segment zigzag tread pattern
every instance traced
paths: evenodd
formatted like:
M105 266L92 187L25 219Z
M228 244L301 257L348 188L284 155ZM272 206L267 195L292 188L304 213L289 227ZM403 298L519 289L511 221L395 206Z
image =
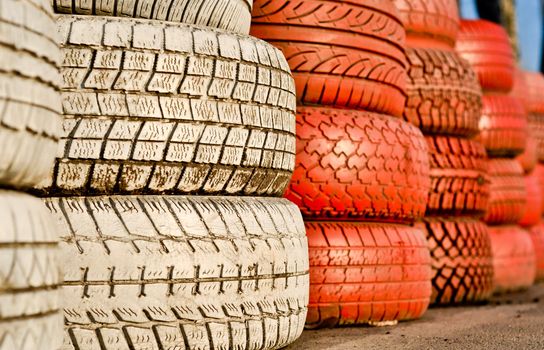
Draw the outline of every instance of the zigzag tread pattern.
M392 224L352 222L306 222L310 253L310 301L306 328L330 327L340 325L368 324L374 322L415 319L420 317L428 308L431 292L431 272L429 251L422 231L414 227Z
M65 266L63 293L65 324L65 349L74 349L99 347L107 349L122 347L128 348L235 349L273 349L283 347L297 339L303 329L308 300L309 270L307 244L302 218L296 206L284 199L256 198L159 196L118 196L110 197L46 198L46 204L58 220L61 228L63 266Z
M478 219L469 217L433 217L427 216L417 226L425 232L431 253L433 272L433 291L431 299L432 303L445 305L473 303L488 300L493 291L493 260L491 244L487 226Z
M85 15L130 17L184 23L221 29L242 34L248 34L251 21L252 0L147 0L143 1L129 0L118 1L86 0L53 0L54 11L58 13Z

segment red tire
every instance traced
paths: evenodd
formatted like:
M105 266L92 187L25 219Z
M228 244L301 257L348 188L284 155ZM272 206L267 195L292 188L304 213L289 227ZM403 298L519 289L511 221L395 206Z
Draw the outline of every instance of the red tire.
M501 157L511 157L523 153L526 146L526 141L528 137L528 119L522 104L519 100L507 95L484 95L483 100L483 105L482 116L480 120L480 133L477 139L483 143L490 156Z
M544 281L544 223L542 222L534 226L529 229L529 233L534 247L535 252L536 264L536 281Z
M433 269L433 290L431 302L435 304L448 304L471 303L487 300L493 292L493 264L491 246L488 230L486 225L478 219L467 217L426 217L417 226L422 228L426 234L430 250Z
M288 61L295 79L299 102L306 104L316 104L367 110L401 116L405 104L406 63L404 51L405 41L405 32L396 9L390 0L361 0L353 1L321 0L317 2L313 0L257 0L254 4L251 34L269 42L282 50Z
M531 286L535 282L536 268L535 250L532 241L528 232L518 226L507 226L493 226L489 227L489 232L491 240L493 254L494 278L495 292L499 293L516 291L525 289Z
M501 26L485 20L462 20L456 45L456 49L462 57L469 61L478 75L480 83L483 89L496 91L509 92L513 87L515 63L515 56L508 36L506 32Z
M535 140L536 144L536 151L539 162L544 162L544 115L536 114L529 114L528 119L528 127L530 131Z
M477 214L483 214L488 206L489 194L488 160L484 147L478 142L463 138L443 136L425 136L429 148L431 168L431 189L427 206L427 213L444 215L448 214L457 215L470 213Z
M458 6L456 0L394 0L396 6L399 11L407 33L407 45L411 47L446 48L454 48L459 28L459 19Z
M535 172L525 175L524 178L526 190L526 204L524 214L520 220L518 224L524 227L528 227L533 226L539 223L542 215L543 199L543 193L541 187L540 180Z
M529 87L527 83L526 74L524 71L519 68L516 68L514 74L514 81L512 90L511 90L509 95L520 100L525 109L526 113L530 113L529 96L530 92L529 91Z
M478 133L482 104L482 93L476 75L467 61L461 58L453 51L448 51L433 49L413 49L407 48L408 72L407 99L404 114L404 119L421 128L423 132L466 136L470 136Z
M489 160L489 172L491 176L490 196L489 205L484 220L489 224L516 224L524 216L526 205L526 190L522 166L514 159L510 159L498 158Z
M544 114L544 98L543 94L544 88L544 77L541 73L535 72L525 72L525 79L527 84L528 90L528 102L529 108L528 112L538 114Z
M401 225L376 223L348 222L306 222L306 227L309 246L310 272L310 297L306 328L330 327L338 325L368 324L374 322L399 320L400 321L419 318L428 308L431 292L431 269L429 253L423 232L417 228Z
M538 179L540 184L541 191L543 191L544 193L544 164L540 163L538 163L534 170L535 175ZM544 214L544 200L543 198L542 205L542 211Z
M313 107L300 107L297 116L297 149L295 171L285 196L299 206L304 216L308 218L323 220L332 219L371 219L385 221L410 223L424 215L430 185L428 149L422 134L417 128L399 119L369 112Z
M527 174L531 172L535 169L536 165L538 162L538 145L536 140L534 136L535 130L531 127L530 118L528 127L529 131L526 142L526 146L524 152L516 158L522 167L525 173Z

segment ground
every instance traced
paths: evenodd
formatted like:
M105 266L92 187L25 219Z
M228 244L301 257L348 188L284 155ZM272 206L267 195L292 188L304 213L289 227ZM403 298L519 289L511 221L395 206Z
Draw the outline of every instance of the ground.
M523 293L495 297L491 302L485 305L468 307L434 308L430 309L421 320L400 323L396 326L372 328L368 327L354 327L313 331L305 331L299 340L286 349L293 350L314 350L329 349L333 350L350 349L401 349L405 350L442 349L544 349L544 284L540 284Z

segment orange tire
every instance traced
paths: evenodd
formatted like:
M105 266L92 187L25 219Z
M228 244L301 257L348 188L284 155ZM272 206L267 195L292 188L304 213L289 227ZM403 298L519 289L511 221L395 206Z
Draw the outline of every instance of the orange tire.
M368 324L374 322L417 319L428 309L431 293L431 263L426 241L422 231L416 228L403 225L376 223L348 222L306 222L309 249L310 271L310 298L306 323L306 328L330 327L340 325Z
M525 151L516 158L522 167L525 173L527 174L531 172L535 169L536 165L538 162L538 145L537 141L533 135L535 134L535 130L531 127L530 118L529 119L529 127L528 125L529 132L527 136Z
M525 79L527 84L528 90L528 102L529 108L528 112L536 114L544 114L544 98L543 94L544 90L544 75L538 72L525 72Z
M516 68L514 74L514 81L512 90L510 92L510 96L514 97L521 101L525 109L526 113L530 113L530 105L529 103L530 99L529 97L530 93L529 88L526 77L526 72L520 69L521 68Z
M541 187L540 180L535 172L525 175L524 178L526 190L526 204L524 214L518 223L524 227L528 227L533 226L539 223L542 215L543 199L543 193Z
M528 128L531 132L531 133L535 140L536 144L536 153L539 161L544 163L544 114L529 114L528 119Z
M529 233L535 250L536 266L536 281L544 281L544 222L540 222L540 223L534 226L529 229Z
M541 190L542 191L544 192L544 164L540 163L538 163L535 168L534 171L535 174L539 181ZM542 211L544 214L544 200L543 198L542 205Z
M305 104L316 104L367 110L401 116L405 101L406 71L406 61L404 52L405 40L405 31L400 20L399 15L391 0L363 0L351 1L321 0L317 2L313 0L257 0L254 4L251 34L269 42L283 51L294 75L299 102Z
M494 278L495 292L499 293L516 291L525 289L529 287L534 283L536 274L536 260L534 247L530 236L528 232L518 226L509 225L503 226L490 226L489 229L493 254Z

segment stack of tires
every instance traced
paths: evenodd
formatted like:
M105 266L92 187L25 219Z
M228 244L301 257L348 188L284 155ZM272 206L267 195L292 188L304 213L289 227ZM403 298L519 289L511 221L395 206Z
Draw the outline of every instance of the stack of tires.
M295 155L295 87L285 56L271 45L248 35L251 16L251 0L109 1L53 1L58 15L57 26L61 51L63 131L55 165L48 179L36 187L59 223L64 274L62 293L65 325L63 349L277 349L292 343L301 333L306 319L309 286L307 238L299 209L282 196L293 172Z
M470 62L477 73L481 85L484 91L482 116L480 122L480 132L479 139L484 145L490 158L489 165L489 172L491 179L489 204L484 220L489 226L493 252L494 276L495 291L499 292L512 291L528 287L535 281L535 252L529 233L518 225L525 214L527 202L527 189L524 178L524 170L521 164L514 158L525 150L528 136L527 116L523 101L510 93L514 85L515 71L515 62L513 50L506 32L501 26L482 20L462 20L459 38L456 48L460 55Z
M61 131L61 102L58 90L61 79L58 69L61 54L56 43L56 31L52 11L48 0L1 0L0 5L0 73L0 220L2 224L0 232L0 349L59 349L62 337L62 316L60 310L59 288L62 278L58 254L58 236L53 218L39 198L24 193L45 178L53 167L56 150Z
M298 101L296 168L285 197L298 205L304 216L309 244L310 266L310 303L306 324L308 328L342 325L383 324L418 318L427 310L431 293L429 253L422 230L410 225L424 215L430 185L428 148L421 132L401 118L405 103L406 81L405 32L400 17L391 0L368 0L348 1L326 0L257 0L254 5L252 31L254 35L268 41L283 51L294 75Z
M487 206L489 194L487 170L487 157L484 146L474 138L478 133L482 104L482 95L476 74L467 61L459 56L454 50L459 28L459 18L456 0L395 0L407 32L408 82L406 106L404 112L404 118L420 128L424 134L428 145L431 165L431 189L425 218L417 224L425 231L432 259L433 272L432 283L432 303L445 305L478 302L489 298L493 290L493 268L490 237L486 226L481 220Z

